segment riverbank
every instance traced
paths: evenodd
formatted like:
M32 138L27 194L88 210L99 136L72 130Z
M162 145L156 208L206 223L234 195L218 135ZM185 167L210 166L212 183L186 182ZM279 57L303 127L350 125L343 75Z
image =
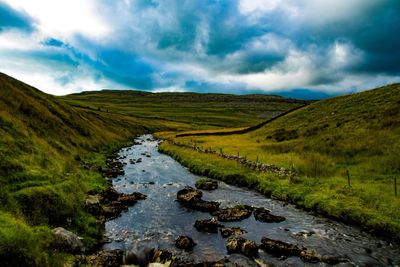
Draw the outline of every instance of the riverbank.
M290 178L290 176L262 173L252 170L243 166L237 162L222 158L217 155L203 153L190 149L173 145L170 141L165 141L159 146L159 151L169 155L186 167L193 173L224 181L230 184L249 187L258 191L267 196L294 204L298 207L307 210L313 211L324 216L340 221L357 226L378 236L383 236L388 239L398 242L400 239L400 222L393 219L397 211L391 210L381 210L372 208L365 205L361 199L352 188L345 185L341 186L341 191L337 191L337 187L330 186L331 181L327 179L323 180L317 180L306 177L302 177Z
M240 266L256 266L252 258L257 254L258 258L273 265L314 266L308 260L297 253L301 251L315 251L313 261L344 261L354 265L365 266L386 266L400 263L398 247L378 237L354 227L298 209L281 201L272 199L252 190L227 184L221 181L207 180L200 176L195 175L171 157L158 152L159 142L148 135L137 137L135 146L122 149L118 154L124 167L124 174L113 179L113 188L119 192L127 194L139 192L147 196L146 200L140 201L117 217L106 222L105 243L100 254L95 254L97 259L114 252L118 253L122 252L126 255L135 255L142 259L150 250L159 248L167 251L178 259L186 259L192 262L214 262L224 258L232 259L242 256L241 260L246 259L246 255L250 255L246 263ZM248 240L252 245L256 244L260 249L249 254L247 250L236 250L231 247L230 240L224 233L228 230L240 229L238 242ZM280 251L276 256L273 248L265 250L264 240L274 240L272 247L278 244L285 244L291 247L300 249L294 255L281 257ZM196 244L191 251L187 251L176 245L181 236L186 236ZM214 227L222 227L220 233ZM198 190L189 189L197 186ZM208 228L212 233L205 232ZM129 260L124 263L134 263Z

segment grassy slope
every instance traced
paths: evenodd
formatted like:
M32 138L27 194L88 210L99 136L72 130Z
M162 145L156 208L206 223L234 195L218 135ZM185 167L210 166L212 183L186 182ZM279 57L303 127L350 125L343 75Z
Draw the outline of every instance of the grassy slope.
M182 161L188 166L200 173L212 173L222 179L236 180L235 172L242 181L260 182L257 186L259 190L285 200L289 200L303 206L344 221L360 224L400 238L400 199L394 196L393 179L396 175L400 179L400 96L400 85L397 84L357 94L335 98L317 102L283 117L251 133L240 135L173 138L171 134L164 136L180 143L193 144L218 151L222 149L225 154L235 155L239 153L254 161L258 157L261 162L273 164L296 171L297 175L296 179L260 174L250 171L236 170L238 164L209 154L203 154L173 145L167 142L162 145L161 149ZM346 170L350 171L351 187L347 186Z
M133 135L161 130L191 129L181 123L156 120L145 120L118 114L110 114L105 112L78 110L57 98L43 93L4 74L0 74L0 235L0 259L3 264L9 265L13 264L21 266L30 265L58 265L57 261L62 259L62 255L57 256L51 255L47 249L49 242L49 227L62 226L83 236L86 244L90 246L102 233L101 225L83 209L84 196L87 191L95 189L100 190L105 187L105 181L98 172L85 169L83 165L89 166L96 165L104 167L105 158L107 153L127 143Z
M181 94L151 94L125 91L93 92L63 97L56 97L42 93L38 90L12 78L0 73L0 262L4 265L29 266L58 266L70 256L52 252L50 228L58 226L62 226L82 236L90 248L102 234L102 225L83 209L85 194L90 190L102 190L108 185L98 172L98 167L105 167L105 158L109 152L129 143L133 135L151 132L164 131L193 130L201 128L214 128L218 125L238 127L244 124L248 125L301 104L301 101L287 100L278 97L248 96Z
M218 94L176 93L151 93L136 91L102 91L98 92L86 92L78 94L69 95L62 98L72 105L94 109L99 109L134 116L146 118L159 118L191 124L194 128L239 127L253 125L299 105L305 101L291 100L276 96L256 95L246 95L242 96Z

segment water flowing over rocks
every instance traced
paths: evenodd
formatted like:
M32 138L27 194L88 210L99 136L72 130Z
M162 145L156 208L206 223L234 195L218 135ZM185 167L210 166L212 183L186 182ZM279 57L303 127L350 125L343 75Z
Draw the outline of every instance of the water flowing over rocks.
M345 263L344 266L395 266L400 262L399 251L395 246L356 228L302 211L290 205L266 197L252 190L218 181L218 188L211 190L195 188L195 182L203 178L192 174L169 156L157 153L158 141L147 141L148 135L137 139L138 145L121 151L117 156L124 166L125 174L111 181L118 193L130 194L139 191L147 195L146 201L124 200L136 204L114 219L106 221L106 243L102 243L102 248L108 251L120 249L125 252L122 258L122 264L139 266L139 262L153 263L149 266L314 266ZM92 191L86 202L87 206L95 210L104 205L101 201L113 202L118 194L110 190L104 197ZM181 235L190 236L197 245L190 251L176 248L176 240ZM254 241L260 241L262 236L266 236L258 247ZM240 208L235 211L232 208L245 207L244 211ZM153 248L141 250L140 246ZM240 177L233 182L240 184ZM232 254L228 253L228 243ZM256 162L250 165L257 168ZM266 226L265 222L274 222ZM219 213L221 221L217 221Z

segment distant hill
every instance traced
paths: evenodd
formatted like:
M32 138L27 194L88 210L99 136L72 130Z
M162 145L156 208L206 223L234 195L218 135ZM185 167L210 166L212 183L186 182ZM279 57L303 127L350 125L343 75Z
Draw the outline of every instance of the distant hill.
M145 118L157 118L190 124L194 127L236 127L249 126L258 123L275 116L285 111L303 104L306 101L293 99L287 99L279 96L259 95L240 95L218 94L180 93L152 93L132 90L126 91L104 90L95 92L85 92L62 97L67 103L80 108L108 110L108 111L127 115Z

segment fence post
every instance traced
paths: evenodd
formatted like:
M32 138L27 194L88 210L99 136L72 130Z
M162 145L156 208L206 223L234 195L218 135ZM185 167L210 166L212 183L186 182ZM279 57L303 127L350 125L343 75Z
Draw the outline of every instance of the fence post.
M258 163L259 159L257 154L256 162Z
M350 188L351 186L350 179L350 175L348 169L347 171L348 185Z
M394 177L394 185L395 195L397 198L397 177Z

